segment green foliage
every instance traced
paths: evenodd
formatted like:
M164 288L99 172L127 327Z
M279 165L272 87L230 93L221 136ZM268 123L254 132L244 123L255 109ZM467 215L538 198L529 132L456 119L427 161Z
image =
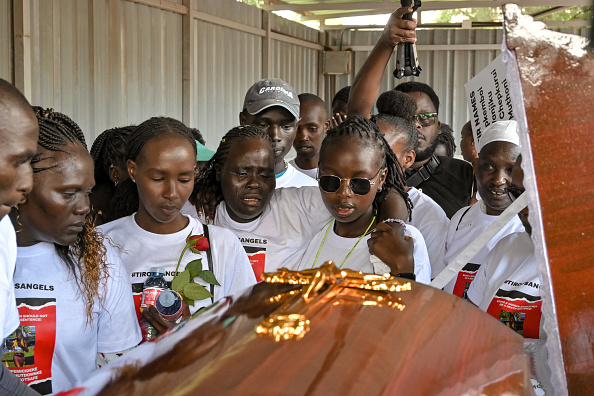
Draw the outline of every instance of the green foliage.
M539 17L536 17L537 20L546 21L558 21L581 20L591 20L592 16L592 7L582 6L575 6L577 7L572 7ZM531 15L536 13L550 9L552 7L526 7L522 8L522 13Z
M440 16L434 21L438 23L448 23L459 22L466 19L476 22L497 22L502 21L502 17L501 8L492 8L485 7L481 8L465 8L446 10L442 11ZM592 7L584 6L577 6L554 12L540 17L536 17L537 20L557 21L580 20L591 20L592 16ZM531 15L539 12L548 10L553 7L525 7L521 8L523 14L527 15Z
M175 276L172 282L172 289L179 292L183 289L186 284L190 283L191 279L190 273L188 270L184 270L184 271Z
M262 8L264 1L262 0L237 0L237 1L260 8Z
M196 300L202 300L213 296L205 287L199 284L195 283L194 278L199 277L209 284L220 286L220 285L212 271L202 269L202 258L200 258L190 261L182 272L178 272L182 259L187 250L195 254L200 254L199 250L194 248L195 244L205 236L201 235L193 237L191 231L185 241L185 246L180 255L176 268L176 274L173 279L171 287L174 291L178 292L187 304L193 306ZM195 245L197 246L203 246L205 245ZM190 238L194 239L192 242Z
M201 259L195 259L197 260L193 260L186 265L186 271L187 269L190 273L190 277L193 278L197 276L199 276L200 272L202 272L202 263Z
M477 22L482 22L501 21L502 17L501 8L489 8L485 7L483 8L466 8L445 10L441 12L441 16L435 21L438 23L452 23L467 19Z
M205 270L199 272L198 276L208 283L214 285L220 286L219 282L217 281L215 276L213 272L209 270Z

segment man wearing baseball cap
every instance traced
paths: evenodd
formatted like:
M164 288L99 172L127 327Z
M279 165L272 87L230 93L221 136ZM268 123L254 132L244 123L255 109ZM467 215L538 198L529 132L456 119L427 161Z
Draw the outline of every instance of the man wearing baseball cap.
M239 116L241 125L252 125L265 131L272 138L275 158L276 187L299 187L307 185L317 186L316 180L298 171L291 165L285 161L285 157L291 148L295 137L299 121L300 105L298 95L291 85L280 79L263 79L256 82L246 93L243 109Z

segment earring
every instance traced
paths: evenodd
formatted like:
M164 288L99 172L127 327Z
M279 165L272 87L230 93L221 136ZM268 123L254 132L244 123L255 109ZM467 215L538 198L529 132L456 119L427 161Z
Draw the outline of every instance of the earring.
M118 186L119 182L117 181L115 181L114 184L116 187Z
M132 179L131 177L132 182L135 183L136 183L135 179Z
M19 229L14 232L18 233L22 232L23 228L23 227L20 221L20 212L18 208L18 205L14 206L14 208L16 211L16 221L19 227Z

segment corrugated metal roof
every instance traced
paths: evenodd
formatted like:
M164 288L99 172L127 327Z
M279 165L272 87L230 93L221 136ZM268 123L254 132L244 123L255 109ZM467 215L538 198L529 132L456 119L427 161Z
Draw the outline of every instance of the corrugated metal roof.
M380 0L363 1L357 0L271 0L264 2L263 8L272 11L290 10L302 14L305 19L327 19L351 16L383 14L391 13L400 6L400 1ZM422 10L424 11L466 8L499 7L511 0L432 0L430 1L422 1ZM513 2L521 7L556 6L592 6L591 0L517 0Z

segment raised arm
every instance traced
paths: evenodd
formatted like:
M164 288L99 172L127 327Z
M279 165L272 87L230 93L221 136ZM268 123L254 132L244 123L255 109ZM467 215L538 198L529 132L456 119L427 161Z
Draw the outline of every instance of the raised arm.
M348 117L359 115L366 117L370 117L371 111L378 96L382 78L384 71L395 48L400 43L416 43L416 20L409 21L401 18L407 13L412 12L412 7L402 7L391 15L380 38L359 71L356 75L351 88L348 105Z

